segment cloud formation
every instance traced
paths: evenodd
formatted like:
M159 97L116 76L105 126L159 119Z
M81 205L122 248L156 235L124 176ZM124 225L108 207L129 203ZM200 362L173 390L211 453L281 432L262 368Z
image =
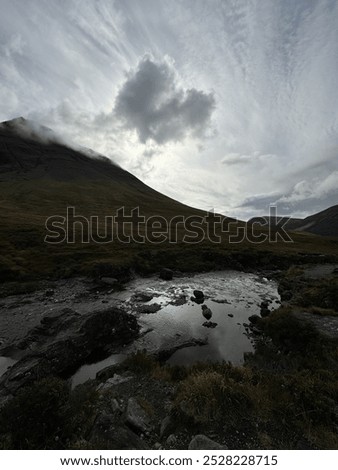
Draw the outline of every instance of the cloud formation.
M69 139L107 155L157 190L190 205L245 218L266 213L269 203L277 202L283 211L296 215L313 212L337 203L338 141L338 53L338 0L213 0L212 5L204 0L172 0L168 2L153 0L80 0L52 2L45 0L0 0L0 121L22 116L37 121Z
M211 116L215 106L215 99L213 93L206 93L195 88L185 89L181 87L173 64L166 60L159 62L154 61L151 57L147 56L140 60L135 70L130 72L127 79L121 88L116 98L114 110L116 117L123 120L126 128L136 131L142 143L152 140L161 145L170 141L181 141L188 135L201 136L205 134L210 126Z

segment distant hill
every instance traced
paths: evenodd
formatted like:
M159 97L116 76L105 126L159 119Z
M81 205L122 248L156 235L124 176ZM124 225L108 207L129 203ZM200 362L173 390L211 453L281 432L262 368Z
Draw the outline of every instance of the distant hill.
M312 233L317 235L334 237L338 237L338 205L336 205L317 213L303 219L293 218L288 219L281 217L281 219L287 220L286 229L292 231L305 232ZM268 216L264 216L263 219L265 219L268 225L274 225L275 221ZM250 219L249 223L260 223L263 218L257 217Z

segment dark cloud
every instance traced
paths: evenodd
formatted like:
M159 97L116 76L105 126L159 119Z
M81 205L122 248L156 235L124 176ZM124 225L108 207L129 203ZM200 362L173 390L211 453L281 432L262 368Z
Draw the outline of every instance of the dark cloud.
M114 111L116 116L124 121L125 126L129 129L136 130L141 142L145 143L149 139L161 144L171 141L181 141L188 135L202 136L210 125L211 115L215 106L215 100L212 93L206 93L195 88L183 89L179 84L173 66L165 61L158 64L149 57L144 57L139 63L134 73L130 74L117 95Z

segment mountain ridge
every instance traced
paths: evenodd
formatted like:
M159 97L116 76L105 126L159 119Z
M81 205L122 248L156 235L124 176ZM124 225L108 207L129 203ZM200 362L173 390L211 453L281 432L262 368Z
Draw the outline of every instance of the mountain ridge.
M277 220L285 220L285 226L286 230L300 232L306 232L321 236L338 237L338 205L334 205L319 212L314 214L312 214L303 219L299 218L277 217ZM264 216L260 217L255 217L250 219L247 223L254 223L264 225L260 223L264 220L267 226L271 225L272 228L276 223L276 219L268 216Z

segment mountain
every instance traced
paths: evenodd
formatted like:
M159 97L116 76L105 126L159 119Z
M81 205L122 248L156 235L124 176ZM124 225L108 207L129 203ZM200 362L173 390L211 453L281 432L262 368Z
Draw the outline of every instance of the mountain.
M166 267L190 272L227 266L234 267L237 261L252 266L260 265L260 256L269 267L269 254L285 257L299 253L331 253L336 250L336 245L308 233L294 233L294 243L289 244L266 241L257 245L255 238L245 236L246 223L222 216L222 232L217 228L214 237L212 225L209 234L203 221L207 213L183 204L158 192L146 185L133 175L103 156L82 147L74 148L48 128L22 118L0 123L0 282L43 279L47 276L64 277L96 272L99 265L105 273L113 277L117 271L132 268L144 274ZM120 208L129 218L124 221L113 219ZM139 209L139 215L145 218L146 222L140 222L132 209ZM317 228L314 221L310 227Z
M142 255L140 262L143 271L152 270L154 265L173 264L174 258L164 261L159 258L150 260L148 250L156 253L156 249L164 247L170 250L174 245L189 252L182 240L187 232L183 225L172 223L178 216L185 219L192 216L205 217L205 212L185 205L154 190L127 171L115 164L109 159L84 148L72 148L50 129L22 118L0 123L0 216L1 220L0 235L0 280L7 280L44 273L64 275L90 271L92 266L98 263L123 264ZM140 223L139 234L146 237L144 242L135 241L125 242L125 238L135 233L135 217L124 223L109 220L122 207L128 216L137 207L140 214L148 220L148 225ZM58 221L58 234L66 230L70 237L61 243L46 244L45 237L51 231L45 225L50 218ZM74 216L69 224L65 221L68 208L74 208ZM89 230L94 230L99 243L87 237ZM117 232L123 230L121 238L116 236ZM164 230L165 235L155 233ZM168 243L168 235L174 242ZM225 222L233 220L224 217Z
M289 219L285 217L278 218L278 220L282 219L286 221L285 228L290 231L306 232L322 236L338 237L338 205L336 205L317 213L303 219L297 218L291 218ZM264 218L257 217L250 219L249 223L261 223L263 218L266 221L267 225L271 225L273 227L275 223L275 219L265 215Z
M25 209L46 215L50 215L66 205L75 205L85 209L86 214L95 214L95 210L110 216L110 212L122 206L130 207L139 207L147 214L164 214L168 216L172 214L195 214L204 215L203 211L189 207L154 190L127 171L115 164L108 158L84 148L74 149L66 145L62 141L52 130L22 118L0 123L0 159L1 209L13 203L12 211L16 212Z
M300 231L304 231L323 236L331 236L338 237L338 205L336 205L331 207L313 215L309 216L301 221L296 225L295 230Z

